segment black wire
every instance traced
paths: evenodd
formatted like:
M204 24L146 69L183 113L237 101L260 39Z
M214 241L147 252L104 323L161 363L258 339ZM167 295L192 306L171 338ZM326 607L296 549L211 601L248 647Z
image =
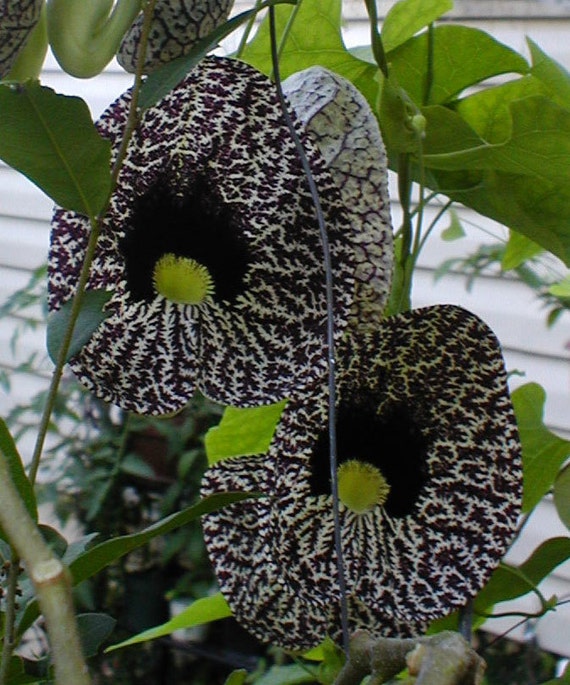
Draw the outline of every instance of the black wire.
M277 94L283 113L284 119L289 129L305 173L316 212L322 244L326 284L327 322L328 376L328 389L329 457L334 523L334 537L339 587L343 648L347 656L349 645L347 596L340 524L337 470L336 399L334 340L334 299L332 266L328 236L317 187L301 141L298 135L286 104L281 84L275 24L275 9L271 5L268 10L273 72Z

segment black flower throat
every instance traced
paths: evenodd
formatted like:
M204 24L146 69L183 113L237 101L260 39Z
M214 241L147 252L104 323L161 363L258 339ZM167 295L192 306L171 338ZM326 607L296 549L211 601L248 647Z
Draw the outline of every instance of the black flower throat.
M172 180L165 175L134 201L130 226L125 236L120 242L119 248L125 262L125 271L128 289L133 299L150 302L156 295L153 285L153 270L158 260L167 253L195 260L208 269L214 283L214 300L233 303L239 294L244 291L246 275L251 256L237 218L232 212L230 206L221 202L205 176L199 175L184 194L178 194Z
M408 407L399 404L378 414L378 397L364 394L347 399L340 404L337 411L337 442L338 464L351 459L367 462L379 468L390 485L390 491L384 507L389 516L403 517L411 513L421 491L427 480L427 440ZM311 455L311 491L313 495L331 495L329 460L329 444L328 429L324 429L319 435Z

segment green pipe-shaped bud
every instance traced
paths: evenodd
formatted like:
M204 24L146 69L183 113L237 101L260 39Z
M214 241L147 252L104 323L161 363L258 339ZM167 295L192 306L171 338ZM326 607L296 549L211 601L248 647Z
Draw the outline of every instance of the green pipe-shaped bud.
M0 79L6 77L13 68L19 56L30 39L33 31L40 19L43 4L43 0L0 0Z
M48 35L52 50L59 64L67 73L79 78L90 78L100 73L115 55L123 37L141 9L142 0L118 0L114 5L113 0L48 0L47 9Z

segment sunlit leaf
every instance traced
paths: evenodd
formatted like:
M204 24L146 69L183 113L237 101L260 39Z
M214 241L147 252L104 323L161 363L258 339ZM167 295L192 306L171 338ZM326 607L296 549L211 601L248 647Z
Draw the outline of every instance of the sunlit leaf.
M0 449L5 458L14 484L31 517L36 521L38 520L37 506L33 488L27 476L20 456L15 443L4 420L0 418Z
M342 21L341 16L342 0L303 0L296 8L280 6L275 8L277 37L279 45L286 31L287 37L280 55L280 73L282 78L314 65L321 65L349 79L367 98L370 104L375 108L378 92L378 83L375 77L379 72L376 66L356 57L345 47L341 32ZM254 38L250 41L241 55L242 59L268 75L272 73L269 24L266 17L261 24ZM290 28L288 22L295 12L295 20Z
M417 104L439 104L449 102L467 88L496 75L512 72L517 73L527 73L529 68L525 59L515 51L494 39L487 33L481 30L459 25L438 25L433 32L433 57L432 80L428 87L427 57L428 51L428 34L424 32L389 53L388 57L391 70L396 76L400 84Z
M176 631L191 628L225 618L230 617L233 612L220 592L213 595L196 600L187 608L165 623L142 632L126 640L107 648L106 653L131 645L155 639L169 635Z
M110 300L112 292L104 290L89 290L84 293L80 311L75 325L71 342L66 358L66 362L81 350L91 337L96 329L105 319L108 315L104 310L105 304ZM52 361L56 363L70 320L73 300L69 300L59 309L49 315L47 325L47 351Z
M484 88L464 98L453 108L486 143L504 144L512 135L512 115L510 105L517 100L533 96L548 96L548 90L538 79L529 75L492 87Z
M260 407L246 408L226 407L219 425L212 428L207 432L205 439L205 445L209 463L212 464L228 457L261 454L265 453L268 449L278 422L288 400L284 400L277 403Z
M393 4L387 13L383 23L381 33L385 51L388 52L401 45L423 28L427 26L453 8L453 0L401 0Z
M523 452L523 512L529 512L552 487L561 465L570 455L570 441L564 440L547 429L543 422L544 405L546 397L544 389L536 383L528 383L516 389L512 394L512 399L519 428Z
M558 475L554 484L554 502L559 516L563 523L570 529L570 465L567 465Z
M539 80L546 85L549 90L551 96L560 104L565 107L570 109L570 73L561 65L541 50L539 46L527 36L526 40L531 54L532 62L531 73Z
M564 298L570 298L570 275L565 278L557 283L549 287L549 293L557 297Z
M519 233L511 231L508 240L501 264L502 269L506 271L517 268L526 261L535 257L543 251L542 247L530 239Z
M95 129L87 104L80 98L61 95L33 80L16 86L0 84L0 156L5 162L25 175L61 206L94 217L104 206L110 190L110 143L102 138Z
M428 169L429 183L431 187L521 233L570 264L570 133L570 112L544 97L530 97L509 103L512 119L512 137L500 144L490 144L480 138L460 116L442 107L426 107L423 111L428 121L424 160Z

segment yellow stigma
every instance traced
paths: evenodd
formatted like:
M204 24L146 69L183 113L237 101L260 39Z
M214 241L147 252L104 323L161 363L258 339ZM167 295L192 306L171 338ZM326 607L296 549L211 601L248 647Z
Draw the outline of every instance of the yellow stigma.
M175 303L195 305L202 303L206 298L214 293L214 286L212 278L207 268L191 258L181 257L167 252L156 262L153 273L153 280L155 291Z
M384 476L378 468L369 463L356 460L348 460L340 465L337 472L338 482L338 492L340 501L344 503L346 507L359 514L365 513L378 505L382 506L386 501L390 491L390 487Z

